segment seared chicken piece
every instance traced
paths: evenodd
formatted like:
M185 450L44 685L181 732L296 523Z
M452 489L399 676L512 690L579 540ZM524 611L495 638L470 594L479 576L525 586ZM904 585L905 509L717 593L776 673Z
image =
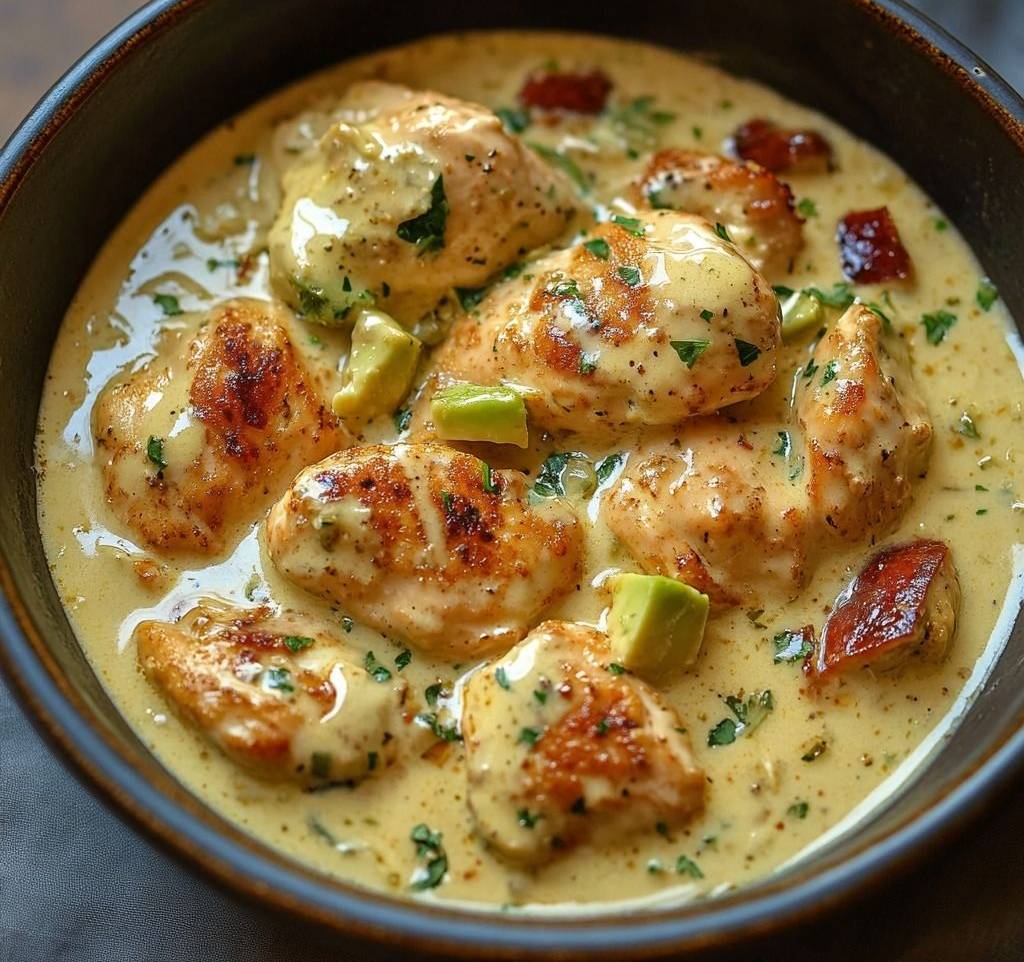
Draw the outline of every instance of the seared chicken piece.
M552 499L536 506L527 505L525 476L517 472L493 470L475 457L435 443L356 447L306 469L272 510L266 526L270 555L283 575L300 586L339 604L348 614L390 636L401 638L439 656L462 660L518 641L543 609L575 588L581 572L581 535L576 517L567 503Z
M477 315L466 317L452 333L457 348L442 351L437 362L445 375L493 383L500 380L522 387L531 418L546 429L619 432L622 428L646 424L673 424L759 394L773 380L780 335L777 300L770 286L702 219L668 211L653 211L638 219L626 218L599 226L586 242L531 263L529 273L500 286L481 303Z
M900 337L885 330L886 322L867 306L856 304L848 309L819 344L797 381L796 409L806 440L811 504L820 522L841 537L852 542L883 535L897 523L910 500L912 480L925 468L932 432L927 412L913 382Z
M570 183L518 139L506 133L497 117L486 108L428 91L415 91L393 84L367 80L350 88L339 109L344 118L328 128L316 147L283 173L284 200L269 239L272 278L281 296L312 319L330 324L345 321L353 306L374 298L398 321L409 326L435 307L452 287L477 287L502 268L561 234L577 211Z
M713 223L721 224L751 264L772 281L789 273L803 244L802 219L795 213L791 190L771 172L754 163L735 162L717 155L669 148L652 156L639 185L640 195L654 208L671 208L703 216Z
M601 511L605 522L647 572L678 578L708 595L715 604L757 604L770 595L794 598L805 582L808 562L808 507L802 460L788 433L770 425L733 423L724 418L707 418L688 424L677 442L662 443L632 456L621 476L602 500Z
M814 671L821 677L866 665L882 671L898 668L913 658L939 662L946 654L955 632L960 601L960 586L949 548L943 541L919 539L907 543L890 546L877 553L838 598L825 625L815 658Z
M137 534L143 545L159 552L217 553L224 548L234 525L275 494L303 466L347 445L348 439L325 404L316 380L299 362L284 326L292 321L286 309L261 301L230 301L205 314L192 338L183 344L186 333L166 335L156 358L108 385L93 411L93 426L101 455L107 502L117 517Z
M275 617L269 609L232 609L207 600L174 623L151 621L140 624L134 631L139 663L147 677L179 714L240 766L265 779L294 781L306 786L358 780L395 762L407 728L411 739L417 736L403 713L407 684L396 677L380 684L346 654L340 641L292 612Z
M661 703L655 692L634 676L610 672L611 657L605 636L587 626L550 620L538 626L508 654L474 674L465 687L462 727L467 755L469 798L478 834L504 858L538 865L584 839L648 828L659 821L679 825L703 806L705 781L675 711Z

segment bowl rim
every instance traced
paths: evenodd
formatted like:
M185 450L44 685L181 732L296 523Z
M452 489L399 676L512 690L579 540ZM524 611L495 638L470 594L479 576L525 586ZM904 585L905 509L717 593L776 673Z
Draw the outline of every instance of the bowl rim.
M842 861L793 883L766 880L743 888L726 898L704 901L674 917L658 910L633 916L588 914L571 919L460 910L440 902L398 899L326 876L241 837L231 838L201 814L201 804L181 786L178 801L136 769L111 735L90 723L91 709L61 674L14 583L7 557L0 556L0 668L38 731L78 778L164 851L248 900L316 922L336 932L465 957L485 949L494 957L537 956L642 958L733 943L814 918L914 863L977 816L986 803L1024 769L1024 722L1008 727L997 747L947 795L906 819L873 845L864 844ZM99 40L50 88L0 150L0 214L61 127L134 49L155 40L166 28L212 0L152 0ZM994 70L941 27L902 0L838 0L872 15L958 82L1024 151L1024 100Z

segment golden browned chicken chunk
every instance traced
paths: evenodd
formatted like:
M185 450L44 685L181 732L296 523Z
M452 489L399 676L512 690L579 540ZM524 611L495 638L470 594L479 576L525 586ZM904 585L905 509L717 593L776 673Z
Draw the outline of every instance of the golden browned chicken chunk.
M410 712L405 712L406 682L389 677L380 683L346 654L340 641L294 612L276 616L268 609L233 609L206 600L175 623L145 621L134 630L140 667L176 711L243 768L265 779L294 781L306 786L359 780L394 763L405 738L419 738Z
M688 423L677 442L657 444L632 456L624 472L602 500L601 513L608 526L647 571L677 578L707 594L715 604L759 603L772 596L794 598L806 580L808 561L808 506L802 461L790 432L773 424L737 423L717 416Z
M532 419L546 429L616 433L629 426L675 423L757 395L774 379L780 334L777 299L768 283L703 219L669 211L654 211L637 218L620 217L598 227L589 240L531 263L529 271L496 289L451 333L456 347L442 351L435 365L446 376L511 383L522 390Z
M773 281L789 273L803 244L802 220L795 212L791 190L771 172L756 164L737 162L712 154L676 149L662 150L652 157L639 184L639 192L651 207L676 209L700 215L722 226L751 264Z
M330 324L346 321L353 306L374 299L400 322L409 325L433 309L452 287L476 287L529 250L551 241L563 232L577 210L570 183L515 137L508 134L491 110L429 91L418 91L378 81L366 81L351 87L339 108L343 118L328 128L315 148L300 157L284 175L284 201L269 238L272 277L280 294L310 318Z
M915 658L926 661L939 661L945 656L955 634L960 598L959 581L949 548L944 542L930 539L917 539L910 542L889 546L877 553L837 599L823 630L812 670L822 677L868 665L881 672L898 668Z
M465 688L462 727L467 755L470 802L478 834L499 854L522 863L542 864L573 844L613 832L624 833L662 821L672 825L685 821L703 806L705 781L677 715L640 679L608 669L611 659L605 636L589 627L550 620L538 626L508 654L473 675Z
M276 494L301 467L347 445L348 439L325 403L316 379L297 358L285 328L292 321L286 309L263 302L240 300L225 303L164 338L157 356L109 385L98 400L92 419L101 459L107 504L120 521L135 532L143 545L159 552L217 553L224 548L236 524Z
M283 575L302 587L337 603L349 614L372 627L444 657L461 659L516 642L546 607L576 587L581 571L581 536L577 518L567 503L553 499L531 507L527 502L525 477L517 472L492 470L478 458L435 443L356 447L304 470L284 497L272 509L267 524L267 542L272 559Z
M925 407L913 383L904 345L879 314L862 304L850 306L819 344L797 380L796 408L807 446L808 480L812 508L820 523L843 538L854 541L885 534L897 522L911 499L913 479L924 470L933 431Z

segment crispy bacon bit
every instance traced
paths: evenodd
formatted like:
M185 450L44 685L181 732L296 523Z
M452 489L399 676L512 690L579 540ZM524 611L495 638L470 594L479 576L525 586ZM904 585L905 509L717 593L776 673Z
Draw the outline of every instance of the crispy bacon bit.
M935 614L929 602L929 591L939 580L950 559L950 550L943 541L919 539L885 548L877 553L837 599L823 630L814 665L807 664L807 670L823 676L883 659L893 665L895 659L885 657L911 651L925 643L933 621ZM951 624L955 622L955 579L953 575L950 587L954 593L942 602L950 602L950 611L943 612L950 620L947 636L952 634Z
M849 212L839 223L837 235L843 272L849 280L862 283L875 283L905 278L912 272L910 258L900 239L896 226L887 208L883 207L873 210Z
M594 70L586 73L557 73L551 72L530 76L519 93L519 101L525 107L552 111L557 110L582 114L598 115L604 108L613 84L602 70Z
M763 119L753 119L737 128L733 135L733 145L736 155L743 160L752 161L773 172L823 170L831 168L832 156L831 146L821 134L811 130L787 130L778 128L774 123Z

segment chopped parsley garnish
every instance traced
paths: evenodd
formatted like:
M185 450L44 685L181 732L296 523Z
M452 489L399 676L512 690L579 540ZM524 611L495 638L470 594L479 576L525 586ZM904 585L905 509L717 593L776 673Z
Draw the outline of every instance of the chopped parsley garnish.
M579 361L579 373L585 376L593 373L598 368L598 361L600 356L598 352L582 352Z
M761 349L756 345L742 340L738 338L734 338L736 351L738 356L741 367L745 367L755 362L761 353Z
M699 315L701 319L709 323L714 317L714 313L708 309L702 309Z
M505 690L510 690L511 685L507 676L506 668L502 667L498 667L494 673L495 680L500 687Z
M642 223L638 218L626 216L618 214L613 214L610 219L611 222L621 227L635 236L640 237L644 237L644 227Z
M703 135L703 131L700 126L694 125L691 129L694 139L701 140Z
M443 683L437 682L426 687L424 694L428 705L435 706L444 689Z
M535 689L533 692L533 697L538 703L542 705L546 704L548 696L548 692L542 689Z
M691 859L685 855L680 855L677 860L676 865L676 872L679 874L685 874L694 879L701 879L705 876L697 864Z
M688 368L692 368L696 362L707 349L710 345L710 340L706 339L694 339L690 340L671 341L670 345L676 352L679 358Z
M827 362L824 368L821 380L821 384L824 385L835 379L837 375L839 363L837 359L832 359Z
M342 629L347 633L351 633L354 626L354 622L352 618L344 614L341 619Z
M620 676L626 673L627 669L622 665L618 663L612 662L606 666L608 671L614 675Z
M364 660L364 667L367 673L378 683L384 683L390 680L392 676L390 670L385 666L380 664L376 659L373 650L366 652Z
M925 329L927 341L933 345L939 345L946 337L949 331L957 323L957 316L943 309L939 309L936 313L922 315L921 322Z
M413 828L410 834L410 840L416 845L416 857L425 861L424 871L412 880L410 886L413 890L420 891L438 887L448 869L448 861L442 842L442 833L433 831L423 822Z
M711 748L733 743L737 736L754 731L774 708L774 700L770 689L752 693L744 700L737 696L727 696L725 700L727 706L735 717L735 721L731 718L725 718L709 731L708 744Z
M979 306L985 311L989 311L999 297L998 290L991 280L987 277L982 277L979 282L976 294L976 300Z
M314 776L318 778L324 778L328 777L331 765L331 756L329 753L317 752L313 752L311 756L311 769Z
M773 660L774 664L798 662L803 660L813 651L813 645L806 631L802 630L795 631L791 630L785 630L775 634L773 638L774 652Z
M808 362L803 371L803 378L811 379L819 368L819 367L814 361L812 357Z
M933 225L936 231L941 232L948 230L948 222L944 219L940 217L933 218Z
M291 673L285 668L277 666L271 666L264 672L263 679L264 687L273 690L287 692L294 692L294 686L291 681Z
M605 735L608 731L610 726L606 717L604 717L595 725L595 729L598 735Z
M238 269L240 262L236 259L226 259L208 258L206 262L207 269L212 272L220 268Z
M792 439L789 431L780 431L776 433L778 438L775 448L773 450L773 454L788 458L792 451Z
M626 144L628 156L633 157L639 156L639 149L652 146L657 136L657 127L666 125L677 117L674 112L652 109L655 97L647 95L636 98L627 104L608 109L608 116L613 127Z
M801 198L796 207L798 214L802 217L806 219L817 216L818 212L815 202L809 198Z
M583 247L593 255L603 260L607 260L610 255L610 247L606 240L602 238L594 238L584 243Z
M412 660L412 652L408 649L403 649L403 651L398 654L395 659L396 670L400 672L410 664Z
M839 309L844 309L850 306L855 300L855 296L847 282L836 282L828 292L813 286L805 288L804 292L815 298L821 303L826 306Z
M481 461L481 470L482 488L485 493L490 494L498 493L498 487L493 478L491 466L487 462Z
M444 236L449 207L444 191L443 176L439 174L432 187L430 196L431 200L429 210L399 224L396 231L399 238L418 247L420 254L440 250L444 245Z
M529 727L523 727L520 731L517 742L531 746L536 744L542 733L539 728Z
M164 442L162 438L155 436L150 436L147 442L146 451L148 460L156 466L157 470L156 475L158 479L162 479L164 470L167 468L168 464L164 456Z
M625 265L617 267L617 275L629 286L634 287L639 286L642 282L642 276L641 272L637 267L629 265Z
M376 769L378 761L378 753L375 751L369 751L367 754L367 769L372 772Z
M541 498L564 497L566 493L563 480L563 475L568 464L572 460L588 461L587 456L580 452L562 452L550 454L541 467L532 489L534 495Z
M461 741L462 737L458 730L457 725L453 722L446 724L442 723L435 712L423 713L416 716L417 720L429 728L432 732L439 740L447 742Z
M495 113L501 121L506 130L511 133L518 134L526 130L530 125L530 117L529 113L526 109L520 108L501 107L496 109Z
M531 829L535 826L537 821L542 817L541 814L531 814L527 808L522 808L517 811L517 820L519 825L525 828Z
M407 430L412 417L412 413L411 409L403 408L395 412L393 416L393 421L396 429L400 434Z
M957 432L963 436L975 440L980 439L980 433L973 418L968 412L963 411L958 421Z
M623 462L625 455L621 452L617 452L607 456L597 463L595 470L596 477L599 483L603 483L609 479L615 471Z
M558 150L536 142L529 142L528 145L550 164L563 170L583 193L589 191L589 184L585 175L572 158Z
M288 636L283 639L283 642L288 649L294 653L314 645L314 639L306 636Z
M487 287L473 288L467 288L455 287L455 293L464 312L469 313L476 308L483 299L487 291Z
M175 316L183 313L178 300L176 296L162 293L158 293L153 296L154 303L161 308L165 316Z
M821 739L817 739L801 756L801 760L805 762L813 762L823 754L827 748L827 743Z
M733 243L732 239L728 232L727 228L719 222L716 222L714 226L715 233L722 239L730 243Z
M443 509L443 510L447 518L452 512L454 501L454 497L451 492L445 491L441 491L440 495Z
M800 819L805 819L809 810L809 803L805 801L799 801L790 805L786 811L787 816Z

